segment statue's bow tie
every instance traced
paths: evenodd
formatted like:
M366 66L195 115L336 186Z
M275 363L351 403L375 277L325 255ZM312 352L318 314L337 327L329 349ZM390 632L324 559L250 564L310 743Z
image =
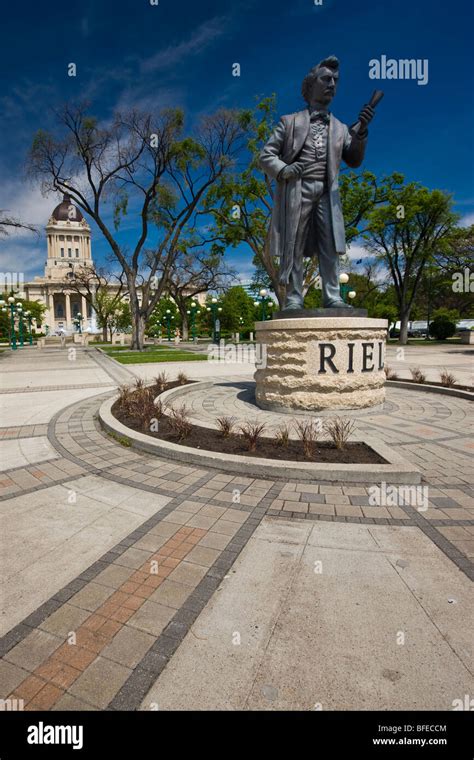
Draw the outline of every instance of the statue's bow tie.
M329 123L329 113L325 111L323 111L313 110L310 114L310 121L316 121L317 119L321 119L324 123Z

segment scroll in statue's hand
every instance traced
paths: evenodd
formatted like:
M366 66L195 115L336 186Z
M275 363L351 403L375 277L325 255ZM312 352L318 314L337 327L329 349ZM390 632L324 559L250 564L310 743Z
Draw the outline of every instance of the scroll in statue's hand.
M361 124L361 132L365 132L368 124L373 118L375 114L375 110L369 105L364 105L360 112L359 117L359 121Z

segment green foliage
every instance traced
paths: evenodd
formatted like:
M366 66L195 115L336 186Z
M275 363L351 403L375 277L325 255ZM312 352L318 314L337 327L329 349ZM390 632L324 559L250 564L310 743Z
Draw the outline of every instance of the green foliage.
M23 312L30 311L33 322L32 326L34 335L34 330L35 324L38 331L42 324L46 306L36 301L30 301L22 298L15 294L14 289L7 292L0 293L0 296L6 303L9 296L15 296L15 303L21 303ZM11 312L8 305L5 312L0 310L0 339L5 340L10 340L11 320ZM29 335L29 320L25 317L23 318L24 330L24 338ZM18 327L18 322L16 319L16 324ZM18 328L16 334L18 338Z
M407 324L421 286L425 272L434 265L439 252L445 249L453 232L458 216L452 212L452 200L449 195L439 190L430 190L416 182L405 183L402 175L394 174L381 180L379 187L384 199L380 204L376 205L368 215L368 226L363 236L368 249L388 270L393 283L395 296L402 325L400 341L405 341Z
M115 332L126 332L130 330L131 326L131 312L129 303L125 301L121 301L113 312L109 320L109 327Z
M97 322L98 326L102 328L106 327L110 330L118 331L114 324L126 323L128 314L128 323L125 328L126 330L130 325L130 308L122 299L122 297L109 288L105 287L99 287L96 291L93 303L93 307L96 313Z
M322 290L314 287L312 284L308 289L304 299L304 308L309 309L314 309L322 307Z
M114 204L113 213L114 226L115 230L119 229L122 218L126 216L128 208L128 195L123 188L118 193Z
M260 285L269 288L278 294L278 269L277 262L271 260L265 247L272 205L272 192L271 187L258 165L259 153L268 139L276 119L276 99L274 95L260 100L252 110L247 110L240 113L240 125L245 131L246 146L243 167L240 171L229 172L212 188L207 198L207 209L214 219L213 232L225 245L235 247L242 243L248 245L254 255L254 263L266 274Z
M444 319L455 323L459 321L460 317L459 311L456 309L443 307L439 307L433 312L433 316L434 320L439 319Z
M254 299L240 286L234 286L228 290L219 302L222 309L220 317L221 325L221 329L233 332L248 333L246 332L253 331L258 309L254 305Z
M398 319L398 312L397 307L388 303L381 302L377 303L369 313L370 317L381 319L386 319L390 325L395 323Z
M155 307L147 323L146 333L155 337L161 334L166 337L167 333L167 310L170 310L170 324L171 336L174 338L176 327L181 328L181 318L176 303L170 298L162 298Z
M454 335L456 330L456 324L447 317L442 315L435 318L429 325L429 334L438 340L444 340Z

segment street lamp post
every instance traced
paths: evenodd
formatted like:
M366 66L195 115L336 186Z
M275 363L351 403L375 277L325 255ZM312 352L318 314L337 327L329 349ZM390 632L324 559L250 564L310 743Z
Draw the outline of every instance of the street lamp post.
M29 343L30 347L33 343L32 334L32 315L30 311L26 311L25 313L24 311L24 316L26 317L28 325L28 331Z
M349 280L349 274L342 272L339 276L340 290L341 300L345 303L347 303L346 298L352 299L356 297L356 291L350 289L350 285L348 284Z
M427 307L427 329L426 336L425 340L430 341L430 330L431 308L432 284L432 272L430 263L428 263L427 271L428 277Z
M165 315L166 322L167 328L167 338L168 342L171 342L171 310L167 308Z
M23 308L21 302L17 302L16 306L16 310L18 314L19 324L19 325L20 348L24 346L23 321Z
M10 296L7 300L10 308L11 326L11 332L10 343L12 350L17 350L17 345L16 341L15 328L14 318L15 310L15 301L14 297Z
M259 292L261 307L262 321L266 321L266 305L267 291L264 287Z
M211 298L211 307L213 323L213 343L218 343L220 336L220 320L218 320L218 313L222 312L222 308L218 306L217 298Z
M198 306L193 300L191 303L191 307L190 311L191 315L191 328L192 338L193 342L196 342L196 315Z

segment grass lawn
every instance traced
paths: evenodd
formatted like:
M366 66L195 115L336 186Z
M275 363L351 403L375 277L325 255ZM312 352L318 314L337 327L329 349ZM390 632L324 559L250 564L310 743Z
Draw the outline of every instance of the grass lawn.
M104 349L105 353L123 364L136 364L166 362L197 361L207 361L207 354L198 354L194 352L177 350L154 346L153 349L147 349L141 352L127 350L123 351L124 347L120 347L122 350L117 352L112 349Z
M444 340L438 340L432 339L428 341L423 338L409 338L407 344L413 346L434 346L445 345L443 346L452 345L462 345L460 338L451 338ZM391 345L399 345L398 338L390 338L388 342Z

